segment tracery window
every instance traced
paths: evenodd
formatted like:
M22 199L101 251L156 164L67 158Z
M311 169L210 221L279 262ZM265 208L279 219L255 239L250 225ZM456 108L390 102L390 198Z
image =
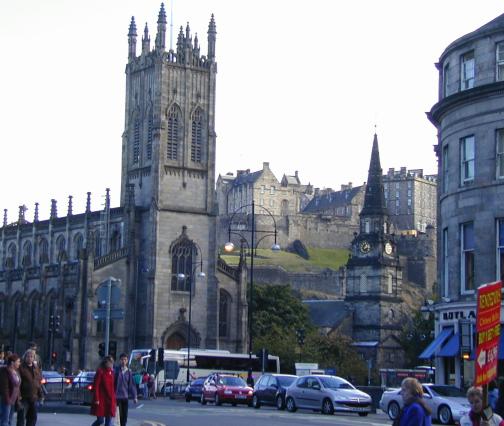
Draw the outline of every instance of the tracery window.
M167 159L172 160L178 160L178 152L179 130L179 124L180 118L178 106L174 105L170 109L168 115L167 138Z
M47 239L43 238L42 238L39 243L39 263L41 264L50 262L49 261L49 245Z
M23 252L22 265L23 267L27 267L31 266L32 260L31 262L32 256L32 245L30 241L26 241L23 246Z
M7 268L15 268L16 264L17 250L16 244L14 243L10 243L7 250L7 256L5 260L5 265L3 265Z
M81 250L83 249L83 245L84 241L83 236L81 233L77 233L74 237L74 244L73 242L74 250L74 258L77 259Z
M191 150L191 160L198 163L202 161L203 131L202 114L200 109L197 109L194 113L192 117Z
M133 138L133 161L134 165L139 163L140 155L140 121L138 117L139 116L137 116L134 121Z
M148 115L147 131L147 135L146 154L147 160L151 160L152 158L152 152L153 132L153 116L152 109L151 109Z
M57 238L56 242L57 256L58 261L61 261L66 255L66 241L65 236L61 235Z
M228 292L224 290L220 290L219 316L219 337L229 337L230 319L231 297Z
M192 241L187 238L182 237L171 249L172 267L172 274L171 289L175 291L191 291L193 280L193 266L197 256L196 247ZM184 278L180 275L183 274Z

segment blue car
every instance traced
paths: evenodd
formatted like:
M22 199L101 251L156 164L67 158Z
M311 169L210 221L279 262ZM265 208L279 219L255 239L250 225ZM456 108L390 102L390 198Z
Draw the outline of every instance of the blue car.
M206 377L201 377L194 380L186 387L185 392L185 398L186 402L190 402L192 400L196 400L200 401L202 393L202 389L204 381L205 381Z

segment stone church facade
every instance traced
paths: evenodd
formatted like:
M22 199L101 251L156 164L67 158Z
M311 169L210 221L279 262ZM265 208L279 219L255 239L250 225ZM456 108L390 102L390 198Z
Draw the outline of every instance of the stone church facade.
M34 340L42 349L42 358L47 362L52 351L58 354L57 364L72 368L94 368L98 360L98 345L104 339L103 321L93 321L93 310L102 307L97 297L97 289L109 276L120 280L121 299L118 305L125 313L124 320L113 320L111 339L117 342L117 353L135 348L179 348L188 346L188 327L189 295L192 290L191 347L227 349L240 352L246 350L247 311L246 292L243 288L246 277L240 271L217 267L216 242L215 157L216 153L215 102L217 64L215 59L216 27L213 15L208 26L208 53L202 56L197 36L192 37L189 26L180 29L175 50L166 50L166 13L162 4L157 23L157 33L152 48L147 25L141 40L141 53L137 56L137 28L133 17L128 32L128 62L126 68L125 128L122 138L121 206L111 209L108 189L104 210L92 211L89 193L85 214L74 214L70 196L66 216L58 217L56 201L53 200L49 220L39 220L37 204L32 222L25 217L25 206L20 207L17 222L9 223L6 210L0 234L0 344L20 353ZM51 315L62 323L55 332L50 327Z

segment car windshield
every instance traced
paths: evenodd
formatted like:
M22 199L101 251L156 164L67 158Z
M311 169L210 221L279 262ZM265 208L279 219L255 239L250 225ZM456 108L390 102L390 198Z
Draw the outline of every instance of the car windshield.
M464 397L466 396L464 392L454 386L429 386L429 388L435 396L452 397Z
M246 384L243 379L236 377L222 377L222 379L221 379L224 385L229 386L241 386L245 387L247 385Z
M355 389L353 385L345 380L341 378L335 377L321 377L319 378L325 388L336 389Z
M296 378L297 377L283 376L277 376L277 379L280 385L284 387L287 387L291 385Z
M204 379L196 379L190 384L195 385L202 385L202 384L204 381Z

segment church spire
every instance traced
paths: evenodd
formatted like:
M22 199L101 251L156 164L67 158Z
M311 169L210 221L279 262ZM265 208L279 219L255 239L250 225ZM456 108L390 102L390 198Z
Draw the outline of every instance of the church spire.
M150 49L150 39L148 27L148 25L146 22L144 30L144 34L142 38L142 54L146 54L149 53Z
M164 3L161 3L161 7L158 15L157 28L157 33L156 37L155 46L156 50L165 51L166 27L167 22L166 17L166 13L164 7Z
M136 50L137 30L135 21L134 16L132 16L129 28L128 37L128 44L129 48L128 53L128 57L129 61L133 60L136 56Z
M211 63L215 61L215 50L216 36L217 32L216 31L216 27L214 17L212 13L208 29L208 59Z
M382 173L382 168L381 168L377 134L375 132L374 137L367 182L363 209L360 214L360 216L373 215L388 215L388 213L385 201Z

